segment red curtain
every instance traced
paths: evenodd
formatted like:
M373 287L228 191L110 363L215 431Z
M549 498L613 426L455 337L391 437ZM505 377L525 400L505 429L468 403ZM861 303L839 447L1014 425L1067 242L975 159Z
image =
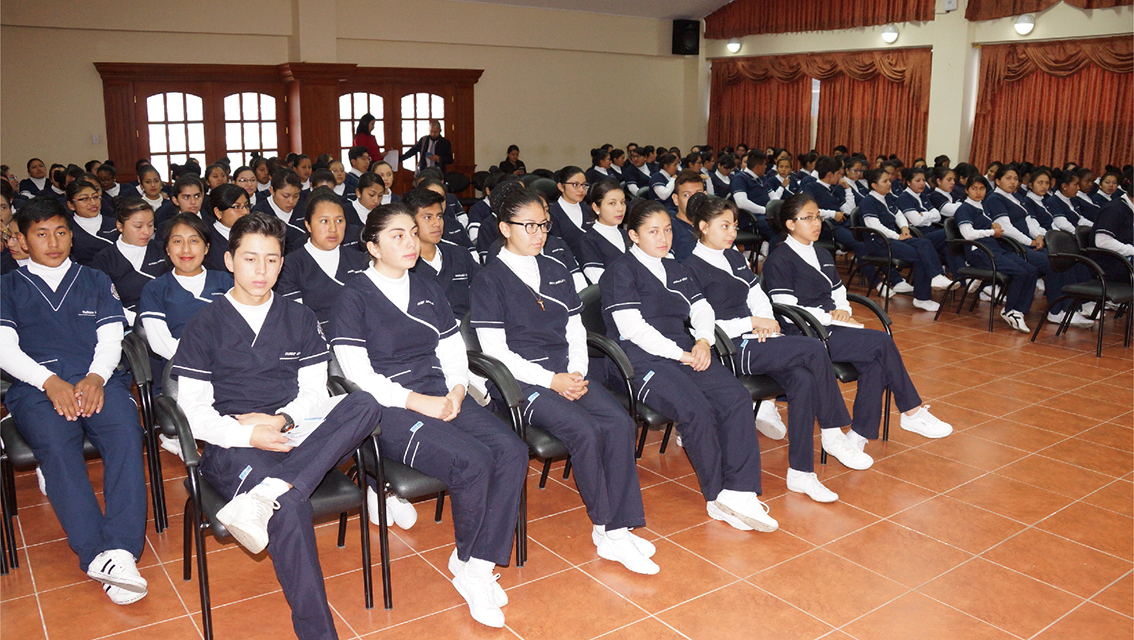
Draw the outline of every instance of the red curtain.
M725 39L755 34L833 30L912 21L930 21L934 19L935 0L874 0L863 2L831 2L827 0L797 0L791 3L780 0L734 0L705 18L706 38Z
M770 78L761 82L742 81L730 83L727 74L720 72L717 65L723 61L713 61L708 137L709 143L718 148L744 143L751 148L774 146L789 149L793 154L808 151L810 144L810 117L811 79L802 75L786 83Z
M1060 0L969 0L965 13L965 19L972 21L979 21L996 19L1028 13L1034 13L1042 11L1056 4ZM1109 8L1134 4L1134 0L1062 0L1066 3L1081 9L1088 9Z
M986 46L981 49L981 78L970 159L980 167L994 160L1011 161L1024 160L1049 166L1071 161L1097 169L1109 164L1124 165L1134 157L1134 42L1125 37L1090 40Z
M830 154L835 146L843 144L853 152L863 152L869 159L881 154L895 154L909 166L916 157L925 157L927 133L928 111L911 95L910 86L889 81L880 76L866 81L856 80L844 74L821 82L816 148L821 153Z

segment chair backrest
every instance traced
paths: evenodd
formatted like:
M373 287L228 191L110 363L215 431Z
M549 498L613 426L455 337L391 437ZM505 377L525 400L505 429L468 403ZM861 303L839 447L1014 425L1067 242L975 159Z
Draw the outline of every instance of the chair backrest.
M479 340L474 329L471 326L471 312L467 312L463 317L460 323L460 331L465 343L467 350L476 351L481 351Z
M782 206L783 201L778 199L768 201L770 202L765 206L765 215L766 219L773 221L777 220L780 207Z
M491 173L487 171L476 171L472 177L472 183L476 191L483 193L485 189L485 184L487 180L491 175Z
M538 177L530 183L530 188L543 195L549 205L557 201L561 194L555 181L547 178ZM584 210L584 216L586 216L586 210Z
M587 330L603 335L607 335L607 330L602 312L601 295L598 284L587 287L579 293L583 306L581 317L584 326Z
M946 238L947 242L951 240L960 240L962 236L959 231L959 226L954 217L949 217L944 219L944 227L946 234ZM963 255L964 246L958 243L948 243L947 246L950 253L958 256Z
M1065 231L1053 229L1045 234L1044 239L1052 269L1057 272L1063 272L1075 266L1078 262L1072 258L1059 257L1058 254L1071 255L1077 255L1081 254L1079 243L1075 236Z
M1094 246L1093 242L1092 227L1083 225L1075 227L1075 235L1079 248L1083 249L1090 248Z
M450 171L445 176L445 182L449 192L453 194L459 193L464 191L469 188L470 182L469 177L460 172Z

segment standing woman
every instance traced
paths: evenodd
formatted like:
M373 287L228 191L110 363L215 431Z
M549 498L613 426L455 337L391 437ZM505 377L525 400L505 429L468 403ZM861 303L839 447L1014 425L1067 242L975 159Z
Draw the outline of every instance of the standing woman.
M72 244L70 259L80 265L91 266L95 257L106 248L112 247L120 234L113 218L101 215L102 204L100 187L96 184L79 178L67 185L65 192L67 206L73 214L71 218Z
M588 198L592 210L596 217L595 223L582 237L580 243L581 252L579 256L584 274L590 283L597 284L606 268L616 259L624 254L630 245L629 235L620 226L626 214L626 197L621 187L613 180L608 179L599 182L591 186Z
M608 335L617 341L634 366L637 398L676 420L683 446L696 473L709 516L741 530L776 531L778 525L758 496L762 493L760 456L751 396L744 386L712 356L710 348L715 336L715 317L711 305L704 299L687 268L675 260L665 259L673 239L669 213L657 202L634 207L627 218L628 234L635 246L609 266L599 283ZM690 321L693 335L684 326Z
M526 172L526 166L523 161L519 159L519 155L520 151L517 145L512 144L508 146L506 153L506 159L499 164L499 168L503 173L510 174L517 176L523 176Z
M561 169L555 176L561 196L556 202L550 204L551 228L550 233L564 240L574 255L582 256L581 242L582 236L591 226L590 216L584 207L588 187L586 175L580 167L569 165Z
M660 570L651 559L655 547L629 530L646 525L635 458L635 426L625 408L599 383L589 387L587 334L581 319L582 305L566 267L541 253L551 221L540 196L528 188L509 190L497 211L499 231L506 241L497 258L489 262L473 281L471 319L483 350L503 362L518 381L525 398L520 407L529 423L546 430L565 443L570 454L577 487L593 524L592 537L600 557L619 562L635 573L654 575Z
M896 406L901 412L900 427L928 438L942 438L952 433L952 427L929 413L929 405L924 406L906 370L894 341L886 332L867 329L853 319L846 292L830 252L814 245L821 231L818 207L810 196L798 195L786 200L781 207L777 220L779 225L788 235L787 240L765 260L762 274L772 302L798 306L812 314L829 332L828 350L832 361L853 363L859 373L851 431L846 434L852 446L862 452L868 440L877 439L883 408L883 393L887 387L892 391ZM827 438L824 431L823 445L827 449Z
M92 261L91 266L107 274L114 285L123 305L128 325L132 325L138 312L137 307L145 285L168 271L169 267L162 244L154 236L154 213L150 206L139 198L125 198L118 203L115 210L116 227L120 235L114 244L103 249Z
M366 269L368 258L359 250L341 248L347 229L347 224L340 199L330 188L320 187L310 198L304 212L304 221L309 236L305 244L288 254L276 285L276 292L285 299L299 302L313 310L321 326L329 321L341 288L350 278Z
M872 464L872 458L851 445L841 429L851 423L827 353L821 342L802 336L785 336L774 317L770 301L744 257L731 247L737 234L737 212L734 204L720 198L696 196L689 203L698 232L699 242L685 265L713 308L717 324L736 345L734 358L737 371L745 375L769 375L787 391L790 427L784 427L778 416L773 400L761 402L756 428L775 440L789 436L789 467L786 484L789 490L805 494L819 502L836 502L837 495L822 485L814 472L813 430L817 419L821 429L823 447L844 465L856 469L866 469ZM774 416L776 431L770 434L761 423L769 417Z
M29 177L22 180L19 184L19 194L28 199L42 195L47 195L50 190L50 183L47 176L47 168L44 162L38 158L32 158L27 163L27 170Z
M382 154L373 131L376 123L376 119L371 113L367 113L360 117L351 146L362 146L366 148L371 158L375 160L382 158Z
M465 344L442 290L429 278L409 271L417 261L417 237L413 215L401 203L381 206L370 215L362 234L373 265L345 286L332 314L330 341L345 374L383 405L380 445L383 455L400 460L425 473L445 480L451 496L456 547L448 562L454 587L467 602L473 619L490 627L504 627L505 618L501 609L509 600L493 573L496 565L508 565L517 520L520 494L527 471L528 447L507 426L465 394L469 376Z

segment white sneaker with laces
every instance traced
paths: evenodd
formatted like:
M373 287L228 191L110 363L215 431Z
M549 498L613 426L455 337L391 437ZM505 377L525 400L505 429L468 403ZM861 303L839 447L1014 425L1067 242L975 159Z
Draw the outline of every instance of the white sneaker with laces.
M597 546L597 553L602 558L618 562L631 571L643 575L656 575L661 569L652 560L640 552L635 544L626 534L626 529L616 529L604 533L601 540Z
M498 582L500 574L493 574L493 582L492 586L495 599L494 601L497 607L502 607L508 605L509 599L505 590L500 586ZM450 572L455 577L468 563L460 561L457 550L454 549L448 562L448 568Z
M916 298L913 302L913 306L920 309L931 312L936 312L940 307L939 303L931 299L925 300L918 300Z
M952 280L943 274L940 274L933 277L931 281L931 288L938 289L943 289L947 288L952 284Z
M852 430L848 430L845 435L847 439L853 447L860 451L864 451L866 445L869 440Z
M628 529L626 529L626 536L630 539L641 554L648 558L652 558L656 552L656 547L650 542L638 536ZM605 534L605 527L602 525L593 525L592 534L592 540L597 547Z
M846 467L856 470L864 470L870 468L873 463L873 458L851 443L847 436L839 429L823 429L821 433L821 445L824 450Z
M122 549L110 549L102 552L95 557L88 566L87 575L98 582L137 594L146 594L148 585L147 581L138 572L135 559L131 553Z
M1013 329L1023 333L1030 333L1031 331L1026 324L1024 316L1020 311L1004 311L1002 310L1000 314L1007 324Z
M910 283L903 280L891 286L893 290L896 294L905 294L914 292L914 287Z
M822 503L830 503L838 500L838 495L824 486L818 479L816 474L812 472L803 472L788 468L786 483L788 490L804 494L816 501Z
M787 435L787 429L778 411L776 404L773 400L764 400L760 405L756 415L756 426L758 431L773 440L781 440Z
M720 510L736 518L757 531L772 532L778 529L778 522L768 514L769 509L767 505L760 501L756 493L752 492L735 491L726 489L721 491L714 502Z
M993 301L994 297L999 297L1000 293L1000 288L998 284L993 287L987 287L982 290L980 294L980 299L983 301L989 302Z
M37 477L38 488L45 497L47 495L46 486L46 481L41 469L38 465L35 469L35 473Z
M877 292L878 291L879 295L885 298L893 298L897 293L893 288L889 288L885 287L883 283L879 283L876 287Z
M496 583L492 570L494 565L487 561L472 558L460 569L452 580L453 585L469 606L470 613L474 620L484 625L496 628L502 628L505 623L505 618L500 606L496 605L497 597L493 588Z
M240 544L252 553L261 553L269 543L267 525L275 510L281 507L279 502L250 490L235 497L217 512L217 518Z
M924 405L912 416L901 415L900 426L904 429L928 438L944 438L954 431L951 425L933 416L928 410L930 405Z
M106 594L113 604L122 606L131 604L140 600L147 595L147 591L136 592L127 590L110 584L103 584L103 589Z
M750 531L754 528L732 515L722 510L715 501L707 501L707 513L712 519L724 522L739 530L746 531Z

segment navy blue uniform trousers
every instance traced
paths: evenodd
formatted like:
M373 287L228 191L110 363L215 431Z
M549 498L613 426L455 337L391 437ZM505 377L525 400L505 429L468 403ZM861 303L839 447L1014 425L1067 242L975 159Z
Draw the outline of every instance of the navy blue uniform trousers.
M868 439L878 438L883 406L883 394L887 386L891 389L895 404L901 412L908 411L921 405L921 399L903 364L900 354L892 338L883 331L832 326L827 327L830 333L829 345L830 359L835 362L848 362L853 364L859 372L854 406L852 427L855 432Z
M457 417L447 422L401 408L383 408L382 433L379 440L383 456L394 459L445 482L449 488L458 556L463 562L473 557L502 565L508 565L517 518L520 494L526 474L529 455L527 445L498 418L466 396Z
M986 245L993 249L997 271L1011 277L1007 288L1004 306L1007 310L1020 312L1026 315L1029 311L1034 300L1035 286L1040 273L1029 259L1021 257L1013 251L1000 248L998 243L994 246ZM984 253L977 250L970 250L967 257L967 262L976 268L992 269L992 265ZM1046 255L1043 262L1047 262Z
M78 556L81 569L85 572L94 558L103 551L122 548L139 558L144 550L147 506L142 447L142 432L137 405L128 387L128 377L120 373L112 376L104 386L104 403L101 412L71 422L57 414L46 393L37 391L8 402L7 407L15 419L17 428L32 448L45 479L49 501L67 536L68 544ZM103 489L106 506L105 515L96 498L83 455L84 434L99 451L103 461ZM67 381L73 385L82 379L78 376Z
M734 357L739 372L746 375L768 375L781 385L786 392L789 405L788 431L790 468L807 473L814 471L814 455L813 436L816 419L821 429L840 428L852 422L842 398L831 362L821 341L801 336L780 336L761 343L754 339L733 339L738 351Z
M946 233L944 229L936 229L929 225L917 228L923 233L926 240L931 242L938 256L940 261L946 265L952 274L956 274L958 269L965 265L963 256L955 255L951 252L947 243Z
M746 388L722 365L714 359L706 370L699 372L674 360L651 357L647 359L637 358L633 362L636 374L634 384L639 402L644 402L663 414L675 419L683 442L683 447L697 475L701 491L706 501L714 501L722 489L762 493L760 456L751 397Z
M932 292L931 281L934 276L943 274L941 261L931 241L927 239L912 237L902 241L891 239L890 245L893 258L905 260L913 265L912 274L912 285L914 289L914 295L917 300L932 300ZM881 256L887 256L886 248L880 240L872 239L863 243L870 255Z
M382 414L381 408L369 393L355 392L342 399L328 414L322 424L298 446L287 452L274 452L253 448L226 448L207 444L200 464L202 474L220 494L229 499L254 487L267 477L276 478L291 484L293 488L278 498L280 508L275 511L268 523L269 542L267 550L272 558L275 573L292 611L293 628L300 640L337 638L333 617L328 605L313 527L313 513L309 498L330 470L349 459L357 447L373 430Z
M570 452L575 481L592 523L611 529L640 527L646 524L635 457L635 426L626 409L593 377L588 374L588 391L582 398L572 401L545 387L521 383L521 388L526 397L521 406L524 418L528 423L544 429L562 441Z

